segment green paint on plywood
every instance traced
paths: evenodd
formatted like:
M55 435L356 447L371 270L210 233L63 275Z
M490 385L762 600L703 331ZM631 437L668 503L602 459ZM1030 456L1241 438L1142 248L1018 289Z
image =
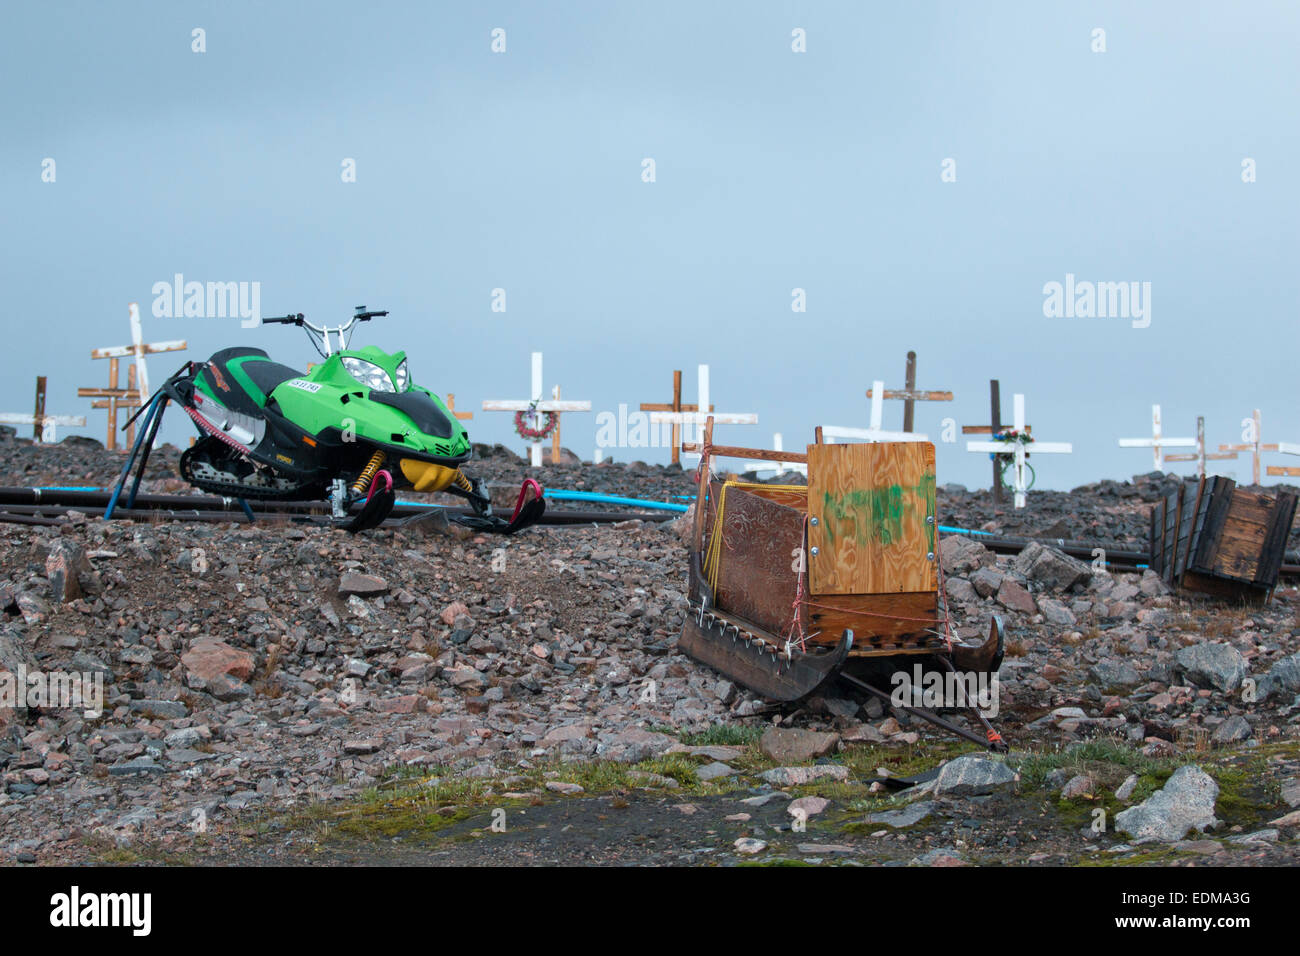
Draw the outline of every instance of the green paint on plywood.
M926 517L935 515L935 494L936 482L934 474L924 474L916 485L906 486L895 484L864 489L856 489L837 495L827 491L823 497L823 516L828 544L835 545L837 535L850 539L861 548L876 545L888 547L902 540L905 535L905 525L921 503ZM926 527L929 550L933 553L935 538L935 523L928 523Z

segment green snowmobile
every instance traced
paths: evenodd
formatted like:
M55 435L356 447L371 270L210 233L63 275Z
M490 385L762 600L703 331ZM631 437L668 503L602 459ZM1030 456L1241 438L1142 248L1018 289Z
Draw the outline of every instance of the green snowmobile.
M546 507L540 484L525 479L510 520L495 515L483 481L465 476L460 467L473 456L467 432L438 396L412 381L405 352L388 353L374 346L348 349L348 334L355 325L388 314L361 306L346 323L335 327L313 325L300 314L262 319L265 324L293 324L305 329L323 360L303 372L275 362L261 349L234 346L217 352L205 363L189 363L163 385L162 391L185 410L199 428L200 438L181 456L181 477L203 491L230 497L288 500L330 500L334 516L353 532L378 525L392 510L397 489L450 493L468 500L473 512L450 519L479 530L512 534L540 520ZM348 513L358 501L364 504L355 516Z

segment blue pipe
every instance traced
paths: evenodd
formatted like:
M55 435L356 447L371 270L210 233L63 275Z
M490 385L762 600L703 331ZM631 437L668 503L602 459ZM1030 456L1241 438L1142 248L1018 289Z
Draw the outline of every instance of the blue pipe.
M684 512L688 511L688 506L592 492L546 489L545 498L560 501L569 500L595 502L633 506L653 510L662 510L676 512Z

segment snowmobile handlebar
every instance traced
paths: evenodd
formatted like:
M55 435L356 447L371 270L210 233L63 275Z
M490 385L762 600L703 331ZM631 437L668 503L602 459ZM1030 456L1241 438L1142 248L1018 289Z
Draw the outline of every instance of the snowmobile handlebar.
M291 314L282 317L262 318L262 324L290 324L306 329L310 338L322 357L328 358L335 350L347 348L347 334L357 322L369 321L373 318L388 315L387 310L366 311L364 306L359 306L347 322L335 327L325 326L318 326L306 320L303 313Z

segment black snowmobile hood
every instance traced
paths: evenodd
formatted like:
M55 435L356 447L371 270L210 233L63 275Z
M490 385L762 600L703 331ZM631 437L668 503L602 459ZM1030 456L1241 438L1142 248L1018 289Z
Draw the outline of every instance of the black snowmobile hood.
M413 388L401 393L382 392L374 390L369 391L368 397L372 401L395 408L407 416L420 432L438 438L449 439L452 435L452 423L438 406L425 392Z

